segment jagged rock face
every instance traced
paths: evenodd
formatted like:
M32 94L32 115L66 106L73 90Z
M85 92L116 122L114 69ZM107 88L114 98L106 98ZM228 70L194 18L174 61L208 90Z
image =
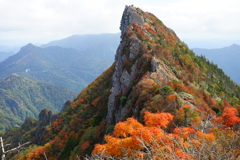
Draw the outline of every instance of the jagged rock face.
M128 39L123 37L122 41L118 48L115 56L115 60L116 64L115 71L113 77L113 86L111 89L111 93L109 97L108 106L107 122L110 123L113 119L114 118L117 122L122 114L123 114L126 107L124 106L120 106L119 110L115 110L115 96L119 93L123 93L125 88L129 86L131 81L135 75L136 71L136 67L137 61L132 65L131 70L130 72L125 69L123 69L123 61L128 60L127 58L124 54L124 48L125 46L129 46L130 51L129 56L129 60L131 61L135 59L139 56L141 48L141 44L137 38L135 38L131 40ZM145 23L144 22L144 19L142 15L132 6L126 6L125 10L124 10L121 22L120 28L123 35L125 30L127 26L128 26L134 22L141 24ZM115 111L115 115L113 115L114 109Z
M145 21L142 15L140 15L142 14L138 12L135 7L131 6L126 6L122 16L120 29L122 34L123 34L123 32L127 29L125 28L134 22L138 23L139 24L143 24Z
M140 40L136 37L130 39L124 35L127 31L127 27L134 22L141 26L148 23L150 21L140 13L135 7L131 6L126 6L121 20L121 24L120 28L122 33L122 40L117 50L115 58L116 65L114 74L112 79L113 85L111 89L111 93L109 97L108 105L107 124L119 122L121 116L124 115L125 111L127 107L126 104L118 106L116 106L116 96L119 94L123 94L126 89L130 85L138 70L137 68L138 58L141 57L143 45ZM156 74L161 77L167 82L170 78L177 80L176 76L168 66L162 61L153 58L152 63L151 61L152 74ZM131 62L132 66L126 70L126 63L130 64ZM148 33L143 30L146 34ZM135 112L137 111L132 111Z
M53 116L53 115L52 111L48 111L47 109L43 109L39 114L39 120L38 125L41 126L45 126L49 124Z
M37 124L36 133L36 143L40 144L44 138L43 133L45 131L45 127L53 122L57 117L57 115L53 114L54 113L50 110L44 109L39 113L39 120Z
M157 73L165 82L165 83L170 79L178 80L178 79L174 73L172 71L163 61L159 60L154 57L151 62L152 70L152 71Z

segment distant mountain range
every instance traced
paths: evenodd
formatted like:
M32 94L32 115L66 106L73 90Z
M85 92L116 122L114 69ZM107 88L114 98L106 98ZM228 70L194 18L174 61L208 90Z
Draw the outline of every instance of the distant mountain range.
M37 118L40 111L45 108L51 109L55 113L60 111L65 101L69 99L73 99L77 93L75 93L66 89L65 87L57 86L50 84L39 82L34 81L16 74L12 74L0 81L0 131L5 131L7 128L22 124L26 117L30 117Z
M184 41L188 46L188 47L192 49L193 48L200 48L211 49L222 48L228 46L229 46L235 43L236 44L240 44L240 40L238 39L239 40L234 39L236 40L219 39L201 39L203 40L197 39L199 40L195 39L184 39Z
M14 55L14 52L0 52L0 62L4 61L4 60L13 55Z
M57 46L65 48L72 48L77 50L80 51L90 58L96 59L111 60L113 62L117 47L118 47L120 40L120 33L105 33L107 34L89 35L74 35L63 39L50 42L47 44L42 45L41 47L44 48L51 46Z
M112 60L98 60L92 59L86 56L78 51L71 48L53 47L42 48L29 44L21 48L21 49L18 53L10 57L4 61L0 63L0 80L12 73L16 73L23 76L27 77L31 79L55 84L56 85L64 86L69 89L77 93L81 91L85 87L108 67L112 64Z
M239 85L240 85L240 72L239 74L240 68L239 62L240 58L240 45L235 44L231 45L232 46L216 49L210 49L194 48L193 50L197 55L201 55L205 56L208 60L218 65L218 67L222 69L229 77Z
M0 52L0 131L4 131L11 127L21 125L26 117L30 117L37 118L39 112L44 108L46 108L55 112L59 112L66 100L72 99L84 88L107 68L113 63L116 50L120 40L119 34L103 34L101 35L89 35L81 36L75 35L62 40L54 41L40 47L38 47L30 43L27 45L21 48L19 52L15 54L12 52Z

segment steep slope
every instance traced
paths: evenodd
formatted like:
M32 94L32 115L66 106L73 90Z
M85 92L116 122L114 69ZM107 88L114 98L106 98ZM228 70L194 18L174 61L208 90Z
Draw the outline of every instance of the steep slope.
M13 55L15 54L12 52L0 52L0 62L4 61L4 60Z
M27 117L37 118L38 113L43 109L46 108L50 109L54 112L59 112L61 108L63 103L69 99L73 99L76 94L72 92L63 87L57 86L51 84L47 84L31 80L24 77L19 76L15 74L12 74L8 76L0 82L0 131L4 131L9 128L15 126L20 126Z
M80 91L89 83L95 78L102 73L103 70L110 66L111 62L91 59L85 56L78 51L71 49L66 49L59 47L50 47L42 49L31 44L24 47L15 55L10 57L6 60L0 63L0 79L2 79L9 74L14 73L27 77L34 80L39 80L44 82L53 83L53 84L63 86L73 91L78 93Z
M130 117L136 118L139 122L143 122L144 111L149 111L154 113L161 112L166 112L170 113L174 116L173 121L164 131L169 133L177 126L190 126L192 121L196 121L200 130L203 121L208 121L209 117L220 115L224 107L233 105L237 107L240 103L240 88L215 65L206 60L204 57L197 57L193 52L188 49L187 45L181 42L173 30L169 29L158 19L153 14L145 12L138 8L131 6L126 6L122 18L120 27L122 40L117 50L115 58L116 60L112 67L108 69L80 93L73 101L65 105L64 109L53 123L46 126L46 130L41 133L45 138L39 141L35 141L33 137L27 138L35 144L42 145L26 151L22 154L18 154L13 158L18 159L26 157L44 159L44 153L51 159L79 159L86 155L91 153L96 143L105 143L104 136L113 134L113 130L116 123L123 121ZM109 141L116 143L116 146L121 144L121 140L107 136ZM121 138L128 141L129 135L122 131ZM5 134L4 137L7 142L11 141L11 135ZM36 127L28 130L31 135L35 135ZM128 129L133 131L134 127L128 126L125 129L126 133ZM15 143L22 140L23 138L15 139ZM28 137L28 133L21 137ZM118 150L113 147L113 152Z
M74 35L63 39L50 42L47 44L42 45L43 48L51 46L57 46L65 48L72 48L77 50L84 54L84 55L94 59L98 59L109 60L113 61L116 49L119 43L120 37L119 39L120 34L115 34L107 33L107 34L87 35Z
M233 80L239 85L240 85L240 74L236 74L239 72L240 68L238 60L240 59L240 46L236 44L230 45L232 46L216 49L210 49L194 48L193 50L196 54L200 56L200 55L204 56L210 61L211 61L216 64Z

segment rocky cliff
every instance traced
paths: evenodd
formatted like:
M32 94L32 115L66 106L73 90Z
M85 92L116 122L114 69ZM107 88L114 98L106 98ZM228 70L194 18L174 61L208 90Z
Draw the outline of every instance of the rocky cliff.
M142 23L146 22L143 15L133 6L128 6L126 5L122 16L120 28L122 34L123 34L127 27L128 26L132 24L134 22L140 24L144 24Z
M108 106L107 123L115 122L114 123L119 121L121 116L124 115L127 105L128 104L120 105L116 110L116 95L124 94L136 77L139 72L143 69L139 67L143 65L139 61L140 57L142 57L144 53L143 48L148 49L142 42L141 39L136 35L139 33L134 33L134 36L129 37L129 32L133 33L132 32L137 24L139 30L148 36L151 41L155 39L151 32L147 30L144 26L148 26L155 32L154 26L149 25L154 21L148 18L143 14L149 14L143 12L139 9L132 6L126 6L122 16L120 29L122 34L122 40L117 50L115 57L116 66L112 81L113 85L111 89L111 93L109 97ZM164 62L153 57L150 64L151 65L150 70L152 73L151 77L161 77L166 82L171 79L177 80L176 76L168 66ZM175 34L172 30L166 28L166 30L170 30L171 32ZM147 61L142 63L148 63Z
M233 82L218 68L202 57L197 57L193 52L189 50L186 44L180 41L175 32L171 29L167 27L156 17L152 13L144 12L140 9L133 6L126 6L122 16L120 29L122 34L121 36L122 40L117 50L115 58L116 65L114 74L112 80L112 84L111 93L109 97L108 105L107 124L115 123L121 120L122 117L127 117L133 114L137 119L142 111L146 109L147 105L151 107L151 100L147 99L140 104L136 104L133 99L141 98L140 94L136 92L136 86L142 83L144 75L147 74L146 78L159 88L159 92L155 91L152 95L161 95L161 100L166 102L166 99L161 92L162 88L167 85L171 87L175 92L174 94L179 105L173 105L172 109L185 104L191 106L193 110L200 106L208 109L211 105L202 104L198 98L192 98L199 92L203 92L205 100L209 101L209 97L213 96L218 102L223 100L219 93L224 90L228 92L228 96L233 93L239 94L239 87ZM224 82L227 89L220 88ZM217 77L223 80L216 82ZM216 85L220 87L216 92Z

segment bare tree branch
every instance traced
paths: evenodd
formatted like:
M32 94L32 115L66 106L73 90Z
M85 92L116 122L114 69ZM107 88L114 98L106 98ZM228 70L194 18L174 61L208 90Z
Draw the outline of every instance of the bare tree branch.
M5 158L6 153L11 152L17 150L18 150L18 151L22 149L22 147L31 143L32 142L27 142L23 144L21 144L19 143L18 147L13 148L6 151L5 152L4 146L5 148L2 137L0 137L0 140L2 152L2 160L6 159ZM10 145L11 144L7 144L6 146Z

